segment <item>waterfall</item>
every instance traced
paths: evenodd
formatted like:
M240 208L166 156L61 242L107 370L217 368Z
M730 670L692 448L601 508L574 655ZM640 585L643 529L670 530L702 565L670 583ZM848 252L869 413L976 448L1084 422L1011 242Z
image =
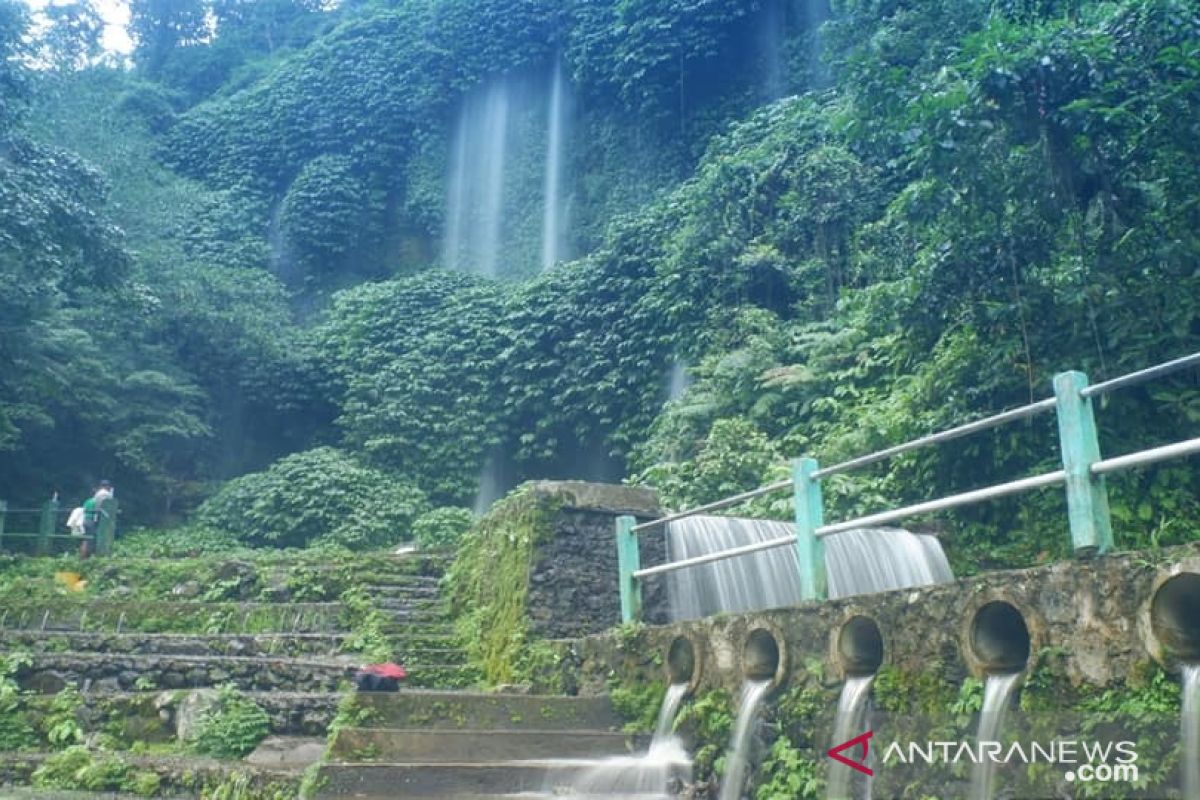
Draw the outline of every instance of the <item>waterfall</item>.
M685 776L690 778L691 763L688 755L672 732L675 718L688 689L688 683L677 683L669 686L660 709L653 737L647 753L639 755L614 757L598 760L573 781L573 785L564 792L557 787L549 786L538 796L582 800L593 798L619 798L623 800L668 800L668 785L673 778Z
M678 401L691 383L691 378L688 372L690 366L686 360L676 358L671 363L667 376L666 384L668 401Z
M836 714L832 741L835 745L846 741L865 732L868 702L874 675L848 677L843 686ZM848 766L834 761L830 761L827 776L827 800L847 800L851 798L852 779L859 775ZM870 799L870 778L862 775L861 779L866 787L865 797Z
M550 268L564 257L564 237L562 189L562 156L564 133L566 122L566 84L561 61L557 61L552 76L547 123L548 127L544 182L541 266L543 270Z
M981 710L976 739L977 743L998 741L1020 673L990 674L986 679L983 705ZM972 768L970 796L971 800L990 800L994 796L996 763L991 758L984 758Z
M764 94L767 100L776 100L783 96L784 90L783 65L783 47L785 12L782 0L768 0L763 12L759 36L763 57L763 70Z
M808 46L805 58L811 84L815 87L823 87L829 83L829 73L822 59L823 39L820 27L831 18L830 0L801 0L800 15L807 34Z
M697 619L717 613L749 611L798 605L801 601L797 553L794 547L780 547L670 572L666 578L673 621ZM948 582L954 579L937 538L897 529L878 528L847 531L824 538L829 594L832 598ZM696 515L667 525L668 560L675 561L795 534L793 524L784 522Z
M444 265L449 268L474 271L489 277L496 276L503 220L504 168L509 126L510 81L498 78L466 98L461 111L454 142L447 205L447 221L443 257Z
M727 757L725 774L721 782L720 800L739 800L745 783L749 760L750 747L758 710L770 686L770 681L751 681L744 683L729 753Z
M1181 725L1182 764L1182 800L1200 800L1200 663L1182 666L1182 702Z

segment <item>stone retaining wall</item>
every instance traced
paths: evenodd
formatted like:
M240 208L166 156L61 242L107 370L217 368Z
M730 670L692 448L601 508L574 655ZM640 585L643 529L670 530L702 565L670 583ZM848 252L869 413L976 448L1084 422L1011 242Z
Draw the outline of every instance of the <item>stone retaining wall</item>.
M765 630L779 643L783 683L794 673L816 666L833 681L840 681L847 673L847 655L839 649L839 635L851 618L864 618L877 625L882 641L882 664L917 674L936 665L946 679L958 684L969 675L980 677L986 673L986 640L972 641L975 614L989 603L1008 603L1020 613L1029 633L1030 664L1039 652L1052 647L1060 654L1062 674L1074 685L1106 686L1129 675L1137 664L1151 658L1170 662L1151 625L1150 608L1154 592L1169 576L1183 572L1200 573L1200 543L1160 552L1153 564L1141 553L1119 554L1087 561L1068 561L1033 569L993 572L941 586L860 596L774 611L716 617L698 621L643 628L634 638L616 631L558 644L568 656L563 663L578 669L581 693L604 693L613 672L631 679L665 680L668 648L680 635L691 639L699 666L698 686L738 692L752 658L745 645L755 629Z

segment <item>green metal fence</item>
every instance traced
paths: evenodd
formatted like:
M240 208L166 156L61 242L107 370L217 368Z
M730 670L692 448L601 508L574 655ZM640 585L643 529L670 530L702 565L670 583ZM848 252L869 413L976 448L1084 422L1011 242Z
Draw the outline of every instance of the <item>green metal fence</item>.
M791 478L692 509L640 524L631 516L619 517L616 528L622 620L628 622L641 618L641 582L648 577L765 550L795 546L799 561L801 594L804 600L816 601L826 599L826 577L823 538L847 530L876 526L923 514L950 509L1059 484L1065 485L1072 549L1077 557L1086 557L1111 550L1113 538L1104 476L1110 473L1200 453L1200 437L1109 459L1101 458L1092 398L1200 365L1200 352L1091 386L1082 372L1067 372L1054 376L1053 397L824 468L812 457L794 459ZM825 522L820 480L882 461L900 454L983 431L1051 411L1056 413L1062 469L975 490L834 523ZM647 568L640 567L637 533L688 517L732 507L752 499L789 489L794 491L796 534Z
M62 507L56 494L39 508L12 507L5 500L0 500L0 551L22 551L38 556L50 556L62 547L55 547L65 541L75 544L86 542L95 544L92 550L96 555L111 555L119 507L117 498L109 498L98 503L99 520L94 535L77 536L64 532L66 518L69 510Z

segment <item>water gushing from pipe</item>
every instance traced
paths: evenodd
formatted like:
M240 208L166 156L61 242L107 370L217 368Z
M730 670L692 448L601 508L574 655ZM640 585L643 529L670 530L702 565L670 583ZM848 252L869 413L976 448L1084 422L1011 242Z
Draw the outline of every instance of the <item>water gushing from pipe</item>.
M832 742L836 744L846 741L865 732L868 703L874 675L848 677L843 686L836 714ZM852 779L858 774L845 765L831 760L827 776L827 800L847 800L851 799ZM870 778L863 775L866 789L865 797L870 798Z
M675 777L690 776L691 759L672 732L675 718L689 687L688 683L673 683L668 688L659 712L654 734L647 753L638 755L613 757L599 760L573 780L572 785L564 791L558 787L548 786L537 797L565 798L569 800L590 800L594 798L619 798L623 800L668 800L668 783Z
M744 787L749 761L750 746L759 708L772 684L770 680L752 680L746 682L743 687L729 753L726 762L726 771L721 783L720 800L739 800Z
M980 716L976 739L977 743L990 742L998 742L1020 673L988 674L985 685L984 698ZM996 762L990 758L984 757L972 768L970 796L971 800L991 800L994 795Z

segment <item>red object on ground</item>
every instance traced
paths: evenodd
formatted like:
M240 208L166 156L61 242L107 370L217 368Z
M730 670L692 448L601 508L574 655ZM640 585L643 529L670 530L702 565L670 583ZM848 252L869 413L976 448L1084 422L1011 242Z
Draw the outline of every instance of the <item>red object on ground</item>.
M368 665L362 668L362 672L385 678L392 678L398 680L402 680L407 677L407 673L403 666L388 661L387 663Z

